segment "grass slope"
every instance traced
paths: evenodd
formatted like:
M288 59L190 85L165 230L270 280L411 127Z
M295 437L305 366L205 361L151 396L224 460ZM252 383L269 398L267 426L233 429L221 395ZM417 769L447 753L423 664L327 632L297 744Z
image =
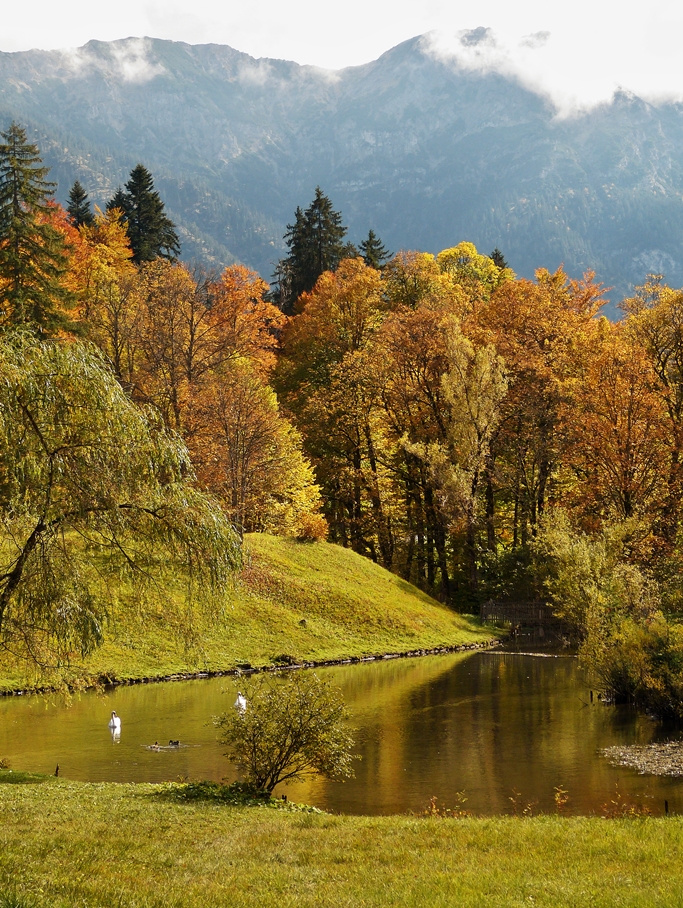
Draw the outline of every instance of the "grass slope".
M179 786L82 784L51 779L42 784L0 785L0 906L18 908L106 908L273 908L320 908L324 906L399 906L422 908L461 906L542 906L664 908L681 905L683 865L677 857L683 846L683 818L619 820L547 816L535 818L449 819L410 817L344 817L256 807L230 807L215 801L178 801Z
M283 655L298 660L323 661L374 654L470 644L490 640L492 633L472 619L454 613L393 574L346 549L323 542L301 543L291 539L253 534L245 540L244 569L220 610L194 610L191 636L183 607L173 605L175 591L169 583L166 605L139 610L122 596L113 610L103 645L85 660L74 659L59 677L27 676L26 670L6 657L0 662L0 691L58 682L60 677L70 682L103 678L123 680L160 677L191 672L229 670L244 662L257 666L269 665Z

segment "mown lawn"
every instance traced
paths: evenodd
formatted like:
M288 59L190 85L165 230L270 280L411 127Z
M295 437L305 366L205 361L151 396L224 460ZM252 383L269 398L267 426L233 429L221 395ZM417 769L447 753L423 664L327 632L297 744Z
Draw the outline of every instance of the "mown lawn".
M232 807L212 800L182 801L182 786L87 784L49 779L42 784L0 784L0 893L0 906L67 908L115 908L250 908L344 906L542 906L663 908L683 905L683 818L614 820L547 816L533 818L453 819L410 817L344 817L261 807Z
M445 607L391 573L348 550L325 542L302 543L292 539L253 534L245 540L244 568L224 602L212 608L195 607L190 617L180 603L179 580L170 581L159 601L141 609L126 589L115 591L110 619L105 629L105 644L84 660L75 654L69 665L51 676L32 674L5 655L0 660L0 691L48 684L64 679L72 683L80 680L153 678L192 672L229 670L244 662L256 666L271 665L280 658L323 661L374 654L470 644L491 639L493 631Z

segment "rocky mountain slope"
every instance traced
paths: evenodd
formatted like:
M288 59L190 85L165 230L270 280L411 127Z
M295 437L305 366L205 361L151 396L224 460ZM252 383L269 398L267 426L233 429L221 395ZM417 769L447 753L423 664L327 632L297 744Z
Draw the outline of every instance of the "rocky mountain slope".
M654 106L626 93L582 116L559 119L544 99L500 75L468 73L434 56L422 37L401 44L369 64L333 72L284 61L256 59L225 46L188 44L148 39L90 43L75 51L0 53L0 123L15 119L28 126L59 184L58 197L63 201L75 177L103 204L138 161L151 169L172 217L180 225L185 258L204 258L219 264L239 259L268 277L283 250L282 235L297 205L307 206L318 183L342 212L352 241L360 241L372 227L391 249L416 248L435 251L468 238L486 253L498 245L519 274L531 276L536 267L564 265L575 277L590 268L620 297L649 271L664 272L669 283L683 284L683 106L671 104Z

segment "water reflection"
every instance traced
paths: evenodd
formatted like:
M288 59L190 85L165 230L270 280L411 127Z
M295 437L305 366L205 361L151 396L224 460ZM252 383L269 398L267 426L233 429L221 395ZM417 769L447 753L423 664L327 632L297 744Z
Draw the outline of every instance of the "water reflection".
M666 798L672 810L683 813L680 780L639 776L629 769L611 767L598 753L611 744L644 744L680 734L635 711L590 702L587 684L574 658L539 658L508 653L487 652L371 663L320 670L341 687L352 714L362 761L356 763L356 779L343 784L317 781L283 789L292 798L346 813L373 814L422 810L432 796L453 805L458 792L465 792L467 808L479 815L508 811L514 788L522 804L536 802L536 810L553 810L556 785L569 791L569 808L577 813L591 813L613 797L617 782L622 793L647 803L658 814ZM235 778L216 741L211 717L232 707L236 690L226 678L118 688L105 694L85 693L66 706L59 698L10 698L0 701L0 756L8 757L16 768L49 772L60 762L60 775L78 780L159 781L179 778ZM127 729L116 737L105 718L114 708ZM161 747L158 742L177 741L183 746Z

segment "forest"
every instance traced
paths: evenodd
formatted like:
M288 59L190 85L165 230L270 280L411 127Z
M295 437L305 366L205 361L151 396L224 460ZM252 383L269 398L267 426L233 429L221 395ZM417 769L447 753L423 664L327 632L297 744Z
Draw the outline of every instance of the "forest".
M158 546L205 572L207 585L220 584L239 558L239 538L246 530L333 541L366 556L457 610L472 613L484 600L547 601L571 628L580 653L610 697L642 703L660 713L683 714L683 645L681 588L683 456L683 294L653 275L620 304L622 318L615 323L599 314L607 293L590 272L580 280L539 269L534 280L518 278L498 249L487 256L465 241L437 253L387 250L372 230L357 246L347 240L343 219L319 187L307 209L298 209L285 237L289 254L276 265L273 285L240 264L219 272L180 261L180 242L148 171L140 164L104 210L92 210L84 187L73 185L67 210L57 205L37 148L14 123L0 142L0 436L4 537L0 581L0 645L35 654L51 640L94 646L99 634L97 591L84 582L79 560L104 549L116 556L116 570L143 568Z

